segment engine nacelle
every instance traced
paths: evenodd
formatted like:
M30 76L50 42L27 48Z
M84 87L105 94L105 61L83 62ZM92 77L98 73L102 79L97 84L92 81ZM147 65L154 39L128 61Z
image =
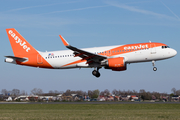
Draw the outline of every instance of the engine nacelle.
M126 63L125 62L124 57L120 57L116 58L111 58L107 59L105 69L112 69L114 71L123 71L127 69L126 67Z

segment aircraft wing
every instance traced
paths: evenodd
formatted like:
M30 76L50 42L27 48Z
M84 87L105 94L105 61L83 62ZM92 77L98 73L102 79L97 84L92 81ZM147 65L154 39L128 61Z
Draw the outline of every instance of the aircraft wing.
M100 55L93 53L80 49L77 48L70 45L69 44L61 35L59 35L64 45L69 49L73 51L74 51L75 58L76 57L78 56L82 58L82 60L87 60L87 64L89 64L93 62L99 62L105 59L107 59L107 57L105 56Z

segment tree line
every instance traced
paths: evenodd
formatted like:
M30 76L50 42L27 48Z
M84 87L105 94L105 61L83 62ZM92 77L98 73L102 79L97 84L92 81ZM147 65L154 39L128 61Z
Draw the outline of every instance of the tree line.
M82 96L89 96L91 98L96 98L100 95L101 96L109 96L113 95L118 96L135 95L141 97L141 99L146 100L151 100L153 97L157 99L161 99L161 96L167 96L180 95L180 90L176 90L176 88L172 88L171 91L173 93L169 94L165 93L153 92L145 91L144 89L140 89L139 92L134 90L118 90L114 89L111 93L108 89L106 89L103 91L99 91L98 89L94 90L89 90L86 92L87 91L78 90L74 91L69 89L65 91L51 90L47 93L44 93L42 89L38 88L33 88L35 89L32 89L30 94L29 95L48 95L55 96L61 94L65 94L67 96L71 96L69 95L76 94ZM27 95L29 94L24 90L15 89L8 91L10 90L2 89L1 92L3 95L8 96L14 96Z

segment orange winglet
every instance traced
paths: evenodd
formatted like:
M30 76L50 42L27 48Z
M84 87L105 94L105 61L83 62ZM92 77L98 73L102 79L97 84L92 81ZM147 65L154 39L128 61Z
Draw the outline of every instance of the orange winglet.
M60 35L59 35L62 41L65 46L68 46L70 44Z

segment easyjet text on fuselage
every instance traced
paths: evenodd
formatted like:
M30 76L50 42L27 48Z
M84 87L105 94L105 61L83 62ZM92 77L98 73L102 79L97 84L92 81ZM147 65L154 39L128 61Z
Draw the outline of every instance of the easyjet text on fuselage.
M131 49L145 49L146 48L147 50L148 46L147 44L145 45L143 45L139 44L141 45L130 46L124 47L124 50Z

